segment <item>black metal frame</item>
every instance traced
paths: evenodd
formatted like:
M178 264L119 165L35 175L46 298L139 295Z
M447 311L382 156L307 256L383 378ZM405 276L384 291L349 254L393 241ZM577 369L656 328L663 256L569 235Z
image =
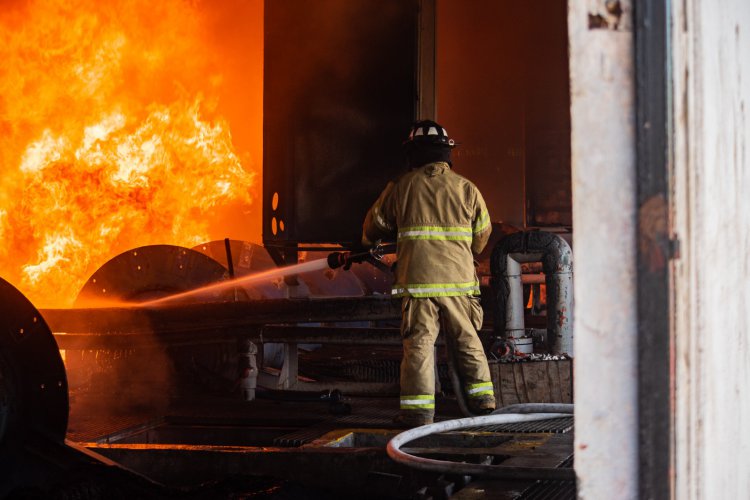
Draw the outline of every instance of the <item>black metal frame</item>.
M634 5L635 69L636 75L636 105L638 241L637 256L638 331L639 377L638 381L639 427L639 497L646 499L669 499L671 489L670 474L672 415L671 402L670 341L670 302L669 261L674 251L669 229L669 86L669 55L668 0L635 0Z

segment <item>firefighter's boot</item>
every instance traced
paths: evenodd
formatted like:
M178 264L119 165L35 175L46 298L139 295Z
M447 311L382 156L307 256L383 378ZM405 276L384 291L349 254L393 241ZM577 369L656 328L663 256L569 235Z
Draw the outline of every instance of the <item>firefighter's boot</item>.
M434 412L415 410L405 411L401 410L393 420L394 424L402 428L407 428L418 427L424 425L432 424L434 420Z

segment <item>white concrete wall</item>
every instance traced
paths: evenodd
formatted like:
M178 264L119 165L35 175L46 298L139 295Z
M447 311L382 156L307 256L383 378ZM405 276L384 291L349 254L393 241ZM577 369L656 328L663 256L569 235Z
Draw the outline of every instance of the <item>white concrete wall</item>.
M618 19L610 19L602 1L570 1L568 22L570 43L573 209L576 269L574 286L575 314L575 403L576 407L575 464L579 480L578 491L581 498L596 500L632 499L637 497L637 350L635 272L636 232L633 43L630 2L623 0L624 14ZM589 27L589 15L601 15L607 23L598 27Z
M673 202L674 228L681 242L681 257L674 263L675 303L674 339L675 343L675 468L676 499L750 499L750 356L750 165L750 0L685 0L673 2L674 126L674 193Z

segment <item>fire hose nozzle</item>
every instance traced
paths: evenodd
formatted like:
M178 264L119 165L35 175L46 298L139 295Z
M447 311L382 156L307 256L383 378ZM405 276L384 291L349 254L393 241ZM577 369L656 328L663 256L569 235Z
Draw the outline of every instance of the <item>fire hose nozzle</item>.
M347 251L342 251L340 252L334 252L330 254L327 259L329 267L332 269L336 269L342 266L344 270L350 270L352 263L361 263L371 256L369 252L358 253L354 253Z
M348 271L353 263L360 263L366 261L372 262L381 260L384 254L394 253L396 248L395 244L383 245L378 243L367 251L356 253L348 251L333 252L327 256L328 265L332 270L341 267Z
M350 252L343 251L341 252L333 252L328 255L327 260L328 266L332 269L336 269L343 266L348 269L347 265L350 265L349 261Z

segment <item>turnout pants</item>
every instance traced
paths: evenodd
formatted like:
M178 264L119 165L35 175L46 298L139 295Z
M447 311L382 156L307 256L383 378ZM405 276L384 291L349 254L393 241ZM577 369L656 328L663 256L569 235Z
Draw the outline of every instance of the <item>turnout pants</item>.
M402 304L402 317L401 332L403 344L403 358L401 363L400 382L401 394L400 407L402 412L417 412L433 415L435 406L434 392L435 388L435 372L434 345L442 324L445 335L451 337L456 351L455 356L461 378L466 385L463 389L470 402L474 398L491 398L494 402L494 393L487 360L477 333L482 324L483 314L478 297L464 296L455 297L434 297L424 298L404 297Z

